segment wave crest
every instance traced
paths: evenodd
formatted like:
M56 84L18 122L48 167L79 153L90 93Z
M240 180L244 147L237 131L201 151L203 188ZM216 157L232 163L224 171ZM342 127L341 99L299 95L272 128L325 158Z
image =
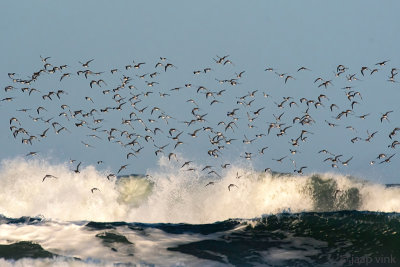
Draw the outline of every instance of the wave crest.
M107 173L97 170L92 166L83 167L80 173L74 173L67 164L52 164L44 160L29 160L17 158L2 162L0 173L0 213L8 217L35 216L41 215L49 219L57 219L67 221L87 220L94 221L108 221L186 223L207 223L234 218L253 218L268 214L287 212L353 210L392 212L400 212L400 188L382 185L346 176L328 173L303 176L257 172L247 167L232 166L218 178L203 174L204 172L183 170L175 164L162 159L157 170L149 172L147 176L132 176L110 179L106 178ZM42 180L45 174L51 174L59 178ZM211 180L215 183L205 187ZM201 170L201 166L195 166L196 170ZM93 187L100 189L92 192ZM230 184L236 185L227 189Z

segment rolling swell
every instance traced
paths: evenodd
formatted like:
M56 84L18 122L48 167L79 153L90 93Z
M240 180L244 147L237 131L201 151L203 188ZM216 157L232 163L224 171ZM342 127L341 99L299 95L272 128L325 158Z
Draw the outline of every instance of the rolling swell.
M270 215L244 223L248 224L245 228L228 234L221 234L218 239L208 239L176 246L167 249L185 253L201 258L239 266L251 266L261 264L266 264L274 266L317 266L329 264L333 266L350 266L354 264L351 260L369 257L376 265L382 258L390 258L396 262L400 259L400 215L396 213L389 214L385 213L350 211L341 211L337 212L312 212L296 214L286 214Z
M378 260L389 257L397 262L400 257L400 214L362 211L337 211L333 212L309 212L272 214L253 219L233 219L207 224L195 224L107 222L71 222L67 224L48 221L40 218L25 219L12 219L3 217L0 226L9 244L0 246L0 258L17 261L26 258L34 259L33 263L46 259L47 264L79 261L92 267L91 262L105 264L118 262L124 266L128 264L175 266L178 259L184 264L199 266L223 266L227 265L244 266L264 265L275 266L355 266L351 259L360 259L366 257L373 259L376 267ZM50 237L60 230L66 233L74 233L78 246L72 254L69 240L55 239L49 243ZM48 229L47 236L38 236L20 235L26 229L37 231L44 228ZM6 225L12 226L16 229L11 231ZM79 232L75 232L75 225L79 227ZM154 249L158 252L155 258Z

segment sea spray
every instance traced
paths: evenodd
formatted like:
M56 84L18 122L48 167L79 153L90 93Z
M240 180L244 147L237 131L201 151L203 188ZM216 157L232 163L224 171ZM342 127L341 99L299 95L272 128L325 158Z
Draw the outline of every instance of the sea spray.
M257 218L265 214L292 213L318 211L356 210L394 212L400 212L400 188L376 184L360 179L331 173L304 175L280 174L256 171L251 168L234 164L217 175L202 171L203 165L190 165L193 170L182 168L180 163L163 156L153 170L149 170L146 175L138 176L130 175L117 178L107 179L108 171L99 171L93 166L82 165L80 173L74 173L68 163L62 164L52 164L45 160L18 158L3 161L0 172L0 214L9 217L36 216L40 215L49 219L68 221L116 221L156 223L211 223L232 218ZM47 173L58 178L42 180ZM235 185L228 190L230 183ZM100 189L91 192L94 187ZM206 186L211 181L215 183Z

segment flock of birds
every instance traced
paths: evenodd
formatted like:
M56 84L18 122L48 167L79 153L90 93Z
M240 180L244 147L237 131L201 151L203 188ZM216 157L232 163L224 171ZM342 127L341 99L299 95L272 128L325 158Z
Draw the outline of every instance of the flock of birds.
M291 160L294 172L302 175L307 166L297 166L296 155L301 152L301 146L319 132L312 131L314 125L322 123L331 128L342 128L355 134L348 143L372 142L378 131L367 131L366 135L356 135L357 129L350 125L343 126L348 118L368 120L370 113L360 114L357 109L364 101L362 94L354 85L354 81L358 81L367 76L374 76L378 72L387 72L386 82L397 83L398 69L389 67L387 60L368 66L363 66L353 73L344 65L338 65L329 79L315 76L313 71L304 66L299 66L292 74L281 72L269 66L264 69L265 74L282 81L283 87L303 76L310 77L316 93L313 98L285 96L280 99L260 90L235 89L241 85L247 71L233 72L234 62L227 56L213 58L211 65L191 71L193 76L201 76L207 81L201 84L196 77L196 83L186 82L167 89L160 79L170 73L176 72L179 68L163 56L153 63L143 62L133 62L121 67L98 71L94 71L95 59L80 62L77 69L65 64L55 64L50 57L41 57L41 68L24 78L22 74L8 73L10 84L4 87L5 95L0 101L10 109L21 99L32 106L16 109L17 114L9 119L10 131L15 140L29 147L39 143L50 135L59 136L77 134L80 144L89 149L94 149L105 142L115 144L123 153L127 162L108 175L108 180L130 167L132 158L138 159L144 151L150 151L155 158L164 155L171 161L178 161L182 171L199 171L210 177L221 178L221 171L231 165L224 157L232 145L241 148L240 157L247 160L264 156L269 150L268 142L289 143L289 148L283 155L262 160L280 163ZM379 116L381 134L387 126L387 149L368 163L388 164L395 155L394 150L400 142L394 139L400 128L392 125L390 119L395 110L383 110ZM188 145L196 138L201 138L202 148L213 163L198 169L192 161L181 160L177 155L178 151ZM325 148L319 148L315 153L325 155L321 162L335 168L349 165L354 157L331 152ZM314 119L322 110L332 115L322 121ZM80 90L45 88L75 87L74 80L79 78ZM71 158L71 163L75 165L74 173L79 173L82 162ZM342 88L335 88L336 80L353 83ZM343 102L332 103L331 97L340 96ZM54 175L46 174L41 181L58 178ZM25 155L31 157L39 155L39 151L31 151ZM228 184L229 192L238 185ZM217 77L219 69L226 78ZM104 164L104 160L97 160L97 164ZM216 182L209 182L205 186L212 186ZM118 149L111 154L122 154ZM95 187L90 192L101 191ZM242 176L236 172L237 180ZM267 167L263 171L272 171Z

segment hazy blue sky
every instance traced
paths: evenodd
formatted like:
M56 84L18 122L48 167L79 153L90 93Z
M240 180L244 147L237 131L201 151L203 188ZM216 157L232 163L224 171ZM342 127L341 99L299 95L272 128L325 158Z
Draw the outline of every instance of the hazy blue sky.
M153 95L139 104L140 107L161 105L166 113L179 117L168 126L161 120L150 128L161 127L166 135L171 126L185 131L182 137L183 145L176 150L189 160L197 160L201 163L220 164L206 154L210 147L208 134L203 132L197 140L186 134L207 124L195 125L187 130L179 120L194 119L190 112L194 106L185 101L193 96L201 101L199 114L209 113L206 118L214 127L219 120L227 118L226 113L236 106L237 98L257 89L254 106L242 109L239 113L241 127L230 135L238 140L225 150L223 162L240 160L245 150L257 154L260 147L269 146L268 152L254 157L255 169L271 168L283 172L293 172L292 158L299 166L309 166L304 172L329 171L351 174L384 183L400 181L398 175L400 156L396 154L390 164L369 164L380 153L393 154L396 150L387 147L397 136L390 140L387 135L396 127L400 127L400 111L398 103L400 84L387 82L391 68L400 67L400 22L397 15L400 5L398 1L201 1L0 1L1 62L0 67L1 98L15 97L14 101L0 103L1 121L0 159L22 156L31 151L40 151L39 156L58 161L75 159L85 165L94 164L98 160L104 160L105 164L99 168L111 168L115 173L122 164L130 164L127 173L144 173L146 169L156 166L155 148L151 142L140 141L145 147L137 158L126 159L127 150L104 139L100 141L88 138L91 131L79 129L58 115L61 103L70 104L72 110L98 108L110 105L111 96L101 95L101 90L114 88L119 83L123 73L132 76L132 84L138 87L138 93L149 89L143 81L134 75L156 71L154 66L162 56L176 66L166 72L160 69ZM318 123L306 129L314 133L297 149L301 152L293 156L288 153L291 146L288 142L304 128L294 124L285 136L277 138L276 132L249 146L244 145L241 139L266 131L268 122L274 121L273 114L278 115L285 111L284 121L288 127L294 116L302 116L306 107L298 101L302 97L316 100L319 94L326 94L330 99L323 108L310 107L310 113ZM34 124L27 115L15 110L26 107L35 109L39 106L49 107L50 113L43 116L69 126L71 134L55 135L53 131L47 138L29 145L21 144L21 137L14 139L10 130L9 118L16 117L36 135L52 125ZM67 64L72 76L60 82L60 72L54 76L43 74L44 78L31 86L44 92L62 90L69 92L62 100L42 101L43 92L30 98L19 89L24 86L13 84L6 74L13 71L22 79L43 67L40 57L50 56L49 62L55 65ZM360 104L355 106L353 116L337 121L333 117L350 106L342 87L349 85L344 76L355 73L360 80L351 82L355 91L361 92L363 99L355 98ZM105 73L100 77L107 82L107 86L89 88L89 83L95 76L86 80L75 73L83 68L77 61L84 62L93 58L90 69ZM337 155L343 154L342 161L354 156L348 165L333 170L330 163L322 162L326 156L316 153L324 148ZM211 106L204 96L196 94L197 86L204 86L213 91L228 90L219 100L224 103ZM102 130L121 125L121 115L114 114L108 115L99 114L94 117L105 118ZM219 85L215 79L227 79L244 70L246 71L238 86ZM246 128L247 113L262 107L266 107L254 123L258 130ZM280 103L283 96L292 96L300 107L279 109L274 102ZM234 64L222 68L213 61L218 56L228 55ZM278 73L288 73L296 78L286 83L273 72L263 71L268 67L274 67ZM352 144L349 140L356 136L367 138L367 131L379 133L369 142L362 141ZM123 67L133 62L147 62L142 71L126 70ZM372 75L360 76L361 66L379 67L380 71ZM192 83L194 88L178 95L168 90L182 85ZM319 76L334 83L326 89L320 88L313 82ZM153 137L157 146L171 141L168 151L172 150L173 142L164 136L157 135ZM349 68L344 75L335 80L335 70L340 63ZM209 73L196 76L193 71L208 67L214 69ZM380 122L381 114L391 110L390 121ZM332 113L329 109L330 103L336 103L340 108ZM271 159L288 156L283 165ZM159 91L174 95L164 99L158 96ZM17 87L15 91L5 92L4 88L9 85ZM122 72L113 76L109 71L118 67ZM312 71L297 72L299 66L305 66ZM329 127L323 120L339 124L339 127ZM95 106L83 98L90 95L95 101ZM96 149L85 148L81 141L92 144ZM390 59L386 66L381 67L374 64ZM370 113L365 121L355 117ZM349 124L356 128L357 133L346 129ZM262 92L270 94L271 98L264 98ZM124 118L129 117L129 112L125 112Z

